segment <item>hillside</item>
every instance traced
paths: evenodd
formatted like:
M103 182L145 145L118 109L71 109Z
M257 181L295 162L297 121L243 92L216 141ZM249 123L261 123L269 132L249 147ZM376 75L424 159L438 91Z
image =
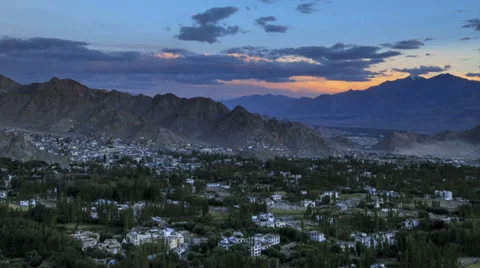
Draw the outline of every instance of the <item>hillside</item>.
M450 131L438 133L430 136L408 132L393 132L386 136L375 145L372 149L378 151L398 153L408 155L429 155L444 158L470 158L477 159L480 155L480 125L465 131L458 132Z
M20 84L0 74L0 94L5 93L7 93L20 87Z
M292 98L275 95L255 95L229 100L222 102L228 107L241 105L251 112L295 120L311 125L319 125L341 127L354 127L388 129L398 129L431 134L442 131L451 130L457 131L472 128L480 123L480 82L461 78L448 74L443 74L427 79L420 77L408 77L392 81L388 81L376 86L360 91L351 90L333 95L322 95L315 98Z
M64 160L63 157L57 156L44 151L39 150L29 139L27 136L22 135L18 135L11 133L0 133L0 156L22 161L35 160L39 160L44 161L49 163L53 163L57 162L60 163Z
M143 137L164 144L194 142L230 147L243 147L247 146L272 151L275 147L286 153L317 156L328 154L330 150L320 135L302 124L280 122L274 119L266 120L250 113L241 107L231 110L224 105L207 98L180 98L172 94L158 95L151 97L142 95L134 96L123 92L91 89L73 80L54 78L44 83L36 83L19 87L15 90L0 95L0 124L4 125L44 131L61 132L69 131L97 135L105 135L128 139Z

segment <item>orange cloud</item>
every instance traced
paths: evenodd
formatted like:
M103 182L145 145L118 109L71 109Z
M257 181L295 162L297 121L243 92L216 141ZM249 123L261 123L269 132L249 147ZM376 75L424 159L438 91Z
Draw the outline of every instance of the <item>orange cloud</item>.
M248 85L272 89L285 90L301 95L332 94L347 91L351 89L356 90L364 90L370 87L378 85L384 82L404 78L409 75L408 74L397 72L387 72L383 75L372 78L370 81L360 82L332 81L321 78L306 76L299 76L291 77L292 82L286 82L278 83L253 80L254 79L246 80L220 81L226 84L241 85ZM452 73L453 75L472 80L480 81L478 77L473 78L457 73ZM431 74L423 77L429 78L438 74Z
M163 59L175 59L181 57L181 55L179 54L172 53L166 52L162 52L164 53L159 53L155 55L157 57Z
M245 62L249 62L253 61L254 62L263 61L267 61L269 60L256 56L251 56L244 54L230 53L225 55L237 58L240 58L244 60Z

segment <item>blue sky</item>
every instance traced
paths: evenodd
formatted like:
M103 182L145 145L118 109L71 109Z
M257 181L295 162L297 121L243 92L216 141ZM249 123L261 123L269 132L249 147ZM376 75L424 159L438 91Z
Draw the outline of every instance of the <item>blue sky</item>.
M461 76L469 74L469 79L476 79L480 71L480 30L475 27L480 17L480 0L393 0L389 1L371 0L276 0L264 1L260 0L214 1L187 0L167 1L140 1L85 0L79 1L26 0L22 1L1 1L0 6L0 33L4 38L28 40L35 37L59 40L72 40L88 43L85 47L92 51L104 53L123 51L142 53L146 55L161 53L163 49L182 49L198 55L211 55L223 60L226 50L247 46L263 47L276 53L282 50L282 58L267 59L275 63L284 62L280 69L282 75L273 74L274 78L265 79L257 75L220 76L216 78L210 72L209 83L198 82L206 74L178 71L164 76L165 64L177 64L173 58L155 71L142 72L137 69L127 75L135 75L137 83L132 83L130 79L116 79L117 72L94 69L89 73L84 69L65 72L52 68L35 75L25 66L8 67L0 65L0 72L24 83L53 76L69 75L90 86L99 87L113 87L132 92L142 92L150 95L170 91L179 95L190 96L202 95L215 98L225 98L256 93L276 93L297 96L310 96L341 91L351 88L362 89L382 81L408 75L408 71L424 67L436 67L438 72L418 73L429 76L448 71ZM286 55L285 48L319 47L332 48L338 42L346 45L379 47L378 53L386 51L397 51L402 54L384 58L382 62L359 67L357 75L349 72L351 65L339 70L339 75L317 70L294 71L290 74L284 70L286 57L295 57L294 64L301 57L306 65L305 54ZM232 32L219 37L213 42L204 42L179 38L181 27L202 27L191 17L213 8L234 8L230 14L210 24ZM256 19L272 16L277 20L267 20L266 24L286 27L278 32L266 32ZM395 42L412 40L423 42L420 46L408 49L395 48ZM0 55L9 60L19 62L19 52L3 51L0 40ZM80 65L76 56L51 65ZM310 3L315 10L307 14L298 11L296 6ZM273 63L269 62L268 66L253 66L247 70L262 70L270 73ZM333 59L318 58L314 60L317 65ZM201 65L203 60L195 57L195 66ZM37 61L53 62L45 56ZM185 61L189 55L176 53ZM97 60L87 66L103 64ZM151 83L137 82L143 77ZM292 64L288 69L295 70L299 67ZM108 79L125 81L121 83L114 83ZM178 77L189 76L184 82ZM473 25L465 27L470 19ZM435 40L425 41L426 37Z

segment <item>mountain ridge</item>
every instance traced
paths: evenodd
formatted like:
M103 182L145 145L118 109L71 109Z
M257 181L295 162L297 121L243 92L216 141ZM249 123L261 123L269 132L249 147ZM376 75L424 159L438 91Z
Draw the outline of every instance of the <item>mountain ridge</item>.
M72 79L60 79L55 77L46 82L24 85L0 95L0 124L44 131L68 131L88 134L113 136L125 139L133 139L141 137L167 143L175 142L182 143L191 142L206 143L218 146L235 147L254 147L260 150L272 150L278 147L283 152L293 155L321 156L329 154L330 150L321 136L302 124L296 125L294 129L291 124L274 120L265 120L241 107L230 110L223 104L208 98L199 97L190 99L177 97L173 94L157 95L153 97L134 95L122 92L91 89ZM297 138L292 138L292 133L296 134Z

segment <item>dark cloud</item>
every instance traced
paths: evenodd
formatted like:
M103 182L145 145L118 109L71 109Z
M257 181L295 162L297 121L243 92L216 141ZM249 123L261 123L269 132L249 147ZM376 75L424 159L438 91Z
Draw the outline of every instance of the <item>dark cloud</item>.
M263 28L265 32L270 33L286 33L288 29L288 26L284 25L271 24L270 22L274 22L277 21L277 18L273 16L267 16L265 17L261 17L255 20L256 25Z
M468 37L463 37L465 38L461 38L460 41L465 41L472 40L472 38Z
M341 43L337 43L330 47L320 46L313 46L293 48L269 49L262 47L254 47L250 46L234 48L224 51L226 53L232 53L245 54L251 56L257 56L272 59L277 59L284 56L300 56L321 62L325 60L335 60L342 61L368 59L383 59L401 55L401 53L397 51L382 51L382 47L372 46L368 46L348 45Z
M88 45L88 43L79 41L65 40L53 38L38 38L22 39L3 36L0 40L0 51L7 52L11 51L28 50L45 50L55 48L82 47Z
M192 19L198 23L200 25L211 24L215 24L221 20L228 18L239 10L238 8L231 6L226 6L228 7L212 8L202 13L197 14L193 16L192 15Z
M426 66L422 65L416 68L405 68L401 69L395 68L392 70L399 72L408 73L412 75L425 75L431 73L437 73L446 71L451 68L451 65L445 65L444 67L438 66Z
M469 77L479 77L480 79L480 73L467 73L466 76Z
M230 6L226 7L212 8L202 13L197 14L191 17L198 24L194 26L182 26L179 30L179 34L175 36L180 40L187 41L194 41L210 43L210 44L218 42L218 38L236 34L242 32L239 26L223 26L217 25L218 22L231 16L237 12L238 8Z
M262 2L266 4L270 4L278 2L280 0L260 0L258 1Z
M310 2L308 3L298 4L296 8L297 10L298 11L304 14L309 14L313 13L317 11L317 9L315 8L317 4L316 2Z
M432 55L429 53L424 54L427 56L428 56Z
M132 51L130 52L114 52L106 54L99 51L90 49L86 46L90 45L85 42L58 39L54 38L38 38L22 39L5 36L0 39L0 55L3 54L11 56L27 57L32 59L39 58L43 58L47 57L53 59L64 60L93 61L118 61L135 59L141 55L139 52Z
M401 41L394 43L390 43L382 44L383 46L388 47L394 49L404 50L413 49L418 49L424 46L424 43L418 40L412 40L407 40Z
M413 58L417 58L417 55L407 55L404 57Z
M181 40L186 41L196 41L210 43L210 44L218 42L218 38L230 35L235 35L241 31L239 26L230 26L226 27L214 25L201 25L199 26L190 26L192 27L187 26L181 27L179 33L176 37Z
M473 19L467 20L463 26L463 28L472 28L477 31L480 31L480 19L476 18L478 19Z
M319 77L331 80L354 81L367 81L378 74L370 70L372 66L401 53L394 51L381 52L381 47L369 47L339 44L329 47L307 47L278 49L274 50L262 49L250 49L266 55L266 59L258 61L249 61L243 58L223 54L211 55L198 54L182 49L174 48L164 49L160 52L180 54L178 58L164 58L153 53L141 53L136 51L116 52L104 52L93 48L86 43L68 40L36 38L28 39L3 38L0 42L0 73L17 78L22 82L40 81L48 79L53 76L66 77L81 80L94 87L111 87L104 81L121 81L141 77L143 81L170 81L188 84L209 84L214 85L225 81L250 79L273 82L289 81L292 76L308 76ZM295 56L310 57L317 62L295 61L289 62L272 60L276 57Z
M435 39L433 38L426 38L425 37L424 42L432 41Z
M172 28L168 26L164 26L163 28L162 26L162 30L166 31L170 31L171 29Z

